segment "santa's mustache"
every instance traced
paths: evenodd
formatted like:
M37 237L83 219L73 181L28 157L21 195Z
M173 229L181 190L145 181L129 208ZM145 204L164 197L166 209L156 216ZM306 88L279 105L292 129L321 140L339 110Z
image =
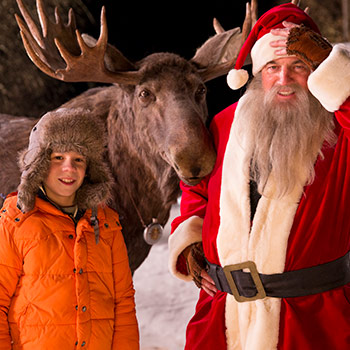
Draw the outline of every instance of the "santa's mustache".
M306 97L307 93L300 85L293 83L292 84L282 85L276 85L272 87L269 91L265 92L264 101L265 104L276 103L280 102L283 103L289 103L293 104L298 103L294 100L280 101L276 101L276 96L279 95L286 96L294 94L295 96L300 98L302 96Z

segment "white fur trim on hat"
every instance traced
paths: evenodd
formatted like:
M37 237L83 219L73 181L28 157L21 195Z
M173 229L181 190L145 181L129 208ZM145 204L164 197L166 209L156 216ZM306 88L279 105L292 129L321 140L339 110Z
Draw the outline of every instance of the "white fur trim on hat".
M261 71L264 66L269 62L281 58L289 56L287 55L276 55L275 52L278 48L269 46L272 41L282 40L286 40L286 38L281 36L277 36L270 33L267 33L258 40L256 42L252 48L251 52L252 64L253 64L252 68L252 72L254 76Z
M227 76L227 83L229 87L233 90L236 90L240 88L246 84L249 78L249 75L247 71L242 69L236 70L238 69L233 69L231 70L230 70Z
M320 102L327 111L333 112L339 109L339 108L350 95L350 50L345 44L336 44L333 48L329 56L319 65L315 71L311 73L308 79L308 86L310 91Z
M192 276L183 274L177 271L176 267L179 255L182 253L185 248L194 243L201 242L202 240L202 231L203 219L197 216L192 216L180 224L174 232L170 236L168 241L169 251L169 263L168 263L170 272L176 277L183 280L188 281L192 281Z

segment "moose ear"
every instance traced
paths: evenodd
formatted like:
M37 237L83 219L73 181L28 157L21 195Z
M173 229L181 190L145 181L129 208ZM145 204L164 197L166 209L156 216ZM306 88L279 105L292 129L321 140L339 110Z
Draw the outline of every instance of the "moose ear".
M127 59L120 51L111 44L107 44L107 46L104 58L104 62L107 69L113 72L124 71L132 71L137 69L134 64ZM90 47L96 46L97 40L91 36L87 34L82 34L82 37L85 43Z
M220 64L229 61L233 60L237 56L239 51L241 47L241 37L242 35L239 27L217 34L206 41L201 47L197 49L195 56L190 60L202 68L203 68Z

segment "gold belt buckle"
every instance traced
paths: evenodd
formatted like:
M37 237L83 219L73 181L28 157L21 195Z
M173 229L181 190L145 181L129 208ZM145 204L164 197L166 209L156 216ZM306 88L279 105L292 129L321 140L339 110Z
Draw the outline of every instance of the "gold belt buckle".
M246 262L235 264L230 265L226 265L223 269L227 280L231 289L233 295L237 302L241 302L252 301L265 298L266 297L266 293L256 267L256 264L252 261L246 261ZM242 270L244 269L249 269L249 272L254 282L257 293L254 297L247 297L240 295L231 272L234 271Z

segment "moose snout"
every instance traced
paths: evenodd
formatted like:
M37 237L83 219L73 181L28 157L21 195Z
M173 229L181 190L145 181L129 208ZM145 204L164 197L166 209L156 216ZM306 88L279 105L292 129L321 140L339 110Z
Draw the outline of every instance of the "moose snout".
M193 178L198 177L199 177L200 171L201 173L201 168L199 167L194 167L190 169L190 173L191 172Z
M178 174L181 179L186 183L192 185L199 183L203 176L200 176L202 171L202 168L198 166L195 166L189 169L188 173L184 172L182 167L175 163L174 166L174 167Z
M208 145L207 149L197 148L187 149L179 151L174 148L172 153L170 150L171 157L173 161L173 166L178 175L182 181L189 185L194 185L200 182L202 178L210 173L213 168L215 163L216 155L213 147Z
M199 166L195 167L192 167L189 172L190 173L189 175L195 178L195 177L199 177L199 175L201 171L201 167L197 167ZM175 162L174 167L176 171L181 171L181 166L177 165Z
M213 169L216 159L216 153L213 145L213 141L207 129L199 116L195 113L190 115L183 113L182 118L182 128L168 128L167 143L165 154L165 156L169 163L175 170L180 179L188 185L194 185L200 182L202 178L209 174Z

